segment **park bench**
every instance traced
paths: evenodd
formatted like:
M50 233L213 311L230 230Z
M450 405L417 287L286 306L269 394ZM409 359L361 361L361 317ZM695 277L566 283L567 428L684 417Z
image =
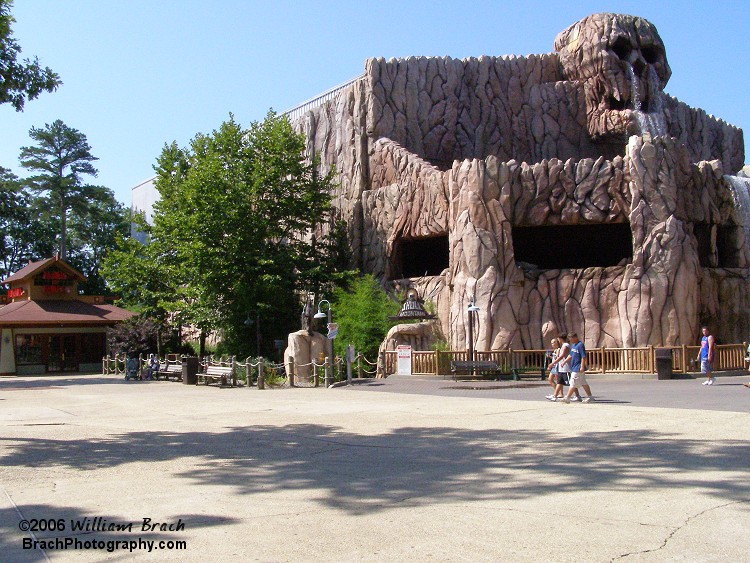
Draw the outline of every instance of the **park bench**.
M197 374L199 382L202 378L206 385L213 381L218 381L222 385L229 385L231 380L231 386L236 386L236 379L234 373L233 361L228 365L213 365L209 363L206 364L202 372Z
M517 381L523 377L527 375L540 376L541 380L546 380L546 369L543 367L518 367L516 368L512 368L511 373L512 371L513 380Z
M501 367L496 362L488 361L451 361L451 372L455 380L459 376L481 378L488 377L500 380L504 376L512 376L513 380L518 381L523 377L529 375L540 376L543 381L545 378L545 368L535 367L521 367L509 368L505 366Z
M503 374L508 375L509 373L504 371L496 362L488 361L467 361L457 360L451 362L451 372L455 380L459 376L479 378L488 377L499 379Z
M163 375L168 381L170 377L175 377L177 381L182 379L182 364L180 360L176 362L167 360L166 363L160 363L159 367L159 371L153 376L157 379Z

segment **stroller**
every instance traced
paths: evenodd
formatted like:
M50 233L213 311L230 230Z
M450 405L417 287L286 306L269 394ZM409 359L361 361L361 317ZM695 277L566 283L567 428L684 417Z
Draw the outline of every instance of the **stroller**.
M138 358L131 356L126 359L126 370L125 377L126 381L131 379L135 379L140 380L140 376L138 372Z

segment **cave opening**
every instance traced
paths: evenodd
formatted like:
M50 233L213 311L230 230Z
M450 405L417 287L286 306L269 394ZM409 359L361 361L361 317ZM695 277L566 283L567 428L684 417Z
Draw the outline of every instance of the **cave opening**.
M448 235L417 238L404 238L397 240L394 246L394 255L392 261L391 279L398 279L415 277L440 275L449 265L449 242Z
M633 253L633 238L629 223L611 223L603 224L563 225L534 227L520 226L511 228L516 263L527 269L578 269L592 267L605 267L616 266L632 259Z

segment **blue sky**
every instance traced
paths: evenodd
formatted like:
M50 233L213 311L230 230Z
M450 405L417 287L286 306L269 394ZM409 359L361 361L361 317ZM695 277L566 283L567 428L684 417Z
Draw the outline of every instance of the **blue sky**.
M594 12L618 12L642 16L655 24L666 46L673 75L666 88L667 93L743 129L750 130L750 44L747 33L750 2L695 2L475 1L327 1L307 2L235 0L15 0L12 12L16 19L14 34L23 49L22 57L36 57L59 73L64 83L58 91L27 103L24 113L17 113L7 104L0 106L0 164L23 176L18 160L19 147L30 144L28 130L59 119L88 136L100 175L94 182L113 189L118 200L130 205L130 188L153 175L152 167L164 144L174 140L184 147L195 134L215 130L232 112L242 125L262 119L270 107L280 112L362 73L367 57L400 57L414 55L463 57L551 52L554 35L579 19Z

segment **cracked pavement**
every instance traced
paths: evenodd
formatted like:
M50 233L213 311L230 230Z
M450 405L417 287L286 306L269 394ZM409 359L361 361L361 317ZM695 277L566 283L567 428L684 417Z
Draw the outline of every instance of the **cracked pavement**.
M224 389L167 382L130 382L99 375L0 379L0 552L7 561L91 561L129 559L168 561L240 560L283 561L503 561L659 561L675 559L698 561L738 561L748 558L750 519L750 428L748 375L721 379L711 391L696 382L592 382L592 388L606 400L595 404L562 405L543 401L544 387L483 385L397 379L334 389ZM185 551L22 549L24 520L64 521L67 531L36 531L34 537L41 542L56 538L185 540ZM106 522L185 522L184 531L132 532L70 531L70 522L99 516ZM657 401L660 392L672 400Z

